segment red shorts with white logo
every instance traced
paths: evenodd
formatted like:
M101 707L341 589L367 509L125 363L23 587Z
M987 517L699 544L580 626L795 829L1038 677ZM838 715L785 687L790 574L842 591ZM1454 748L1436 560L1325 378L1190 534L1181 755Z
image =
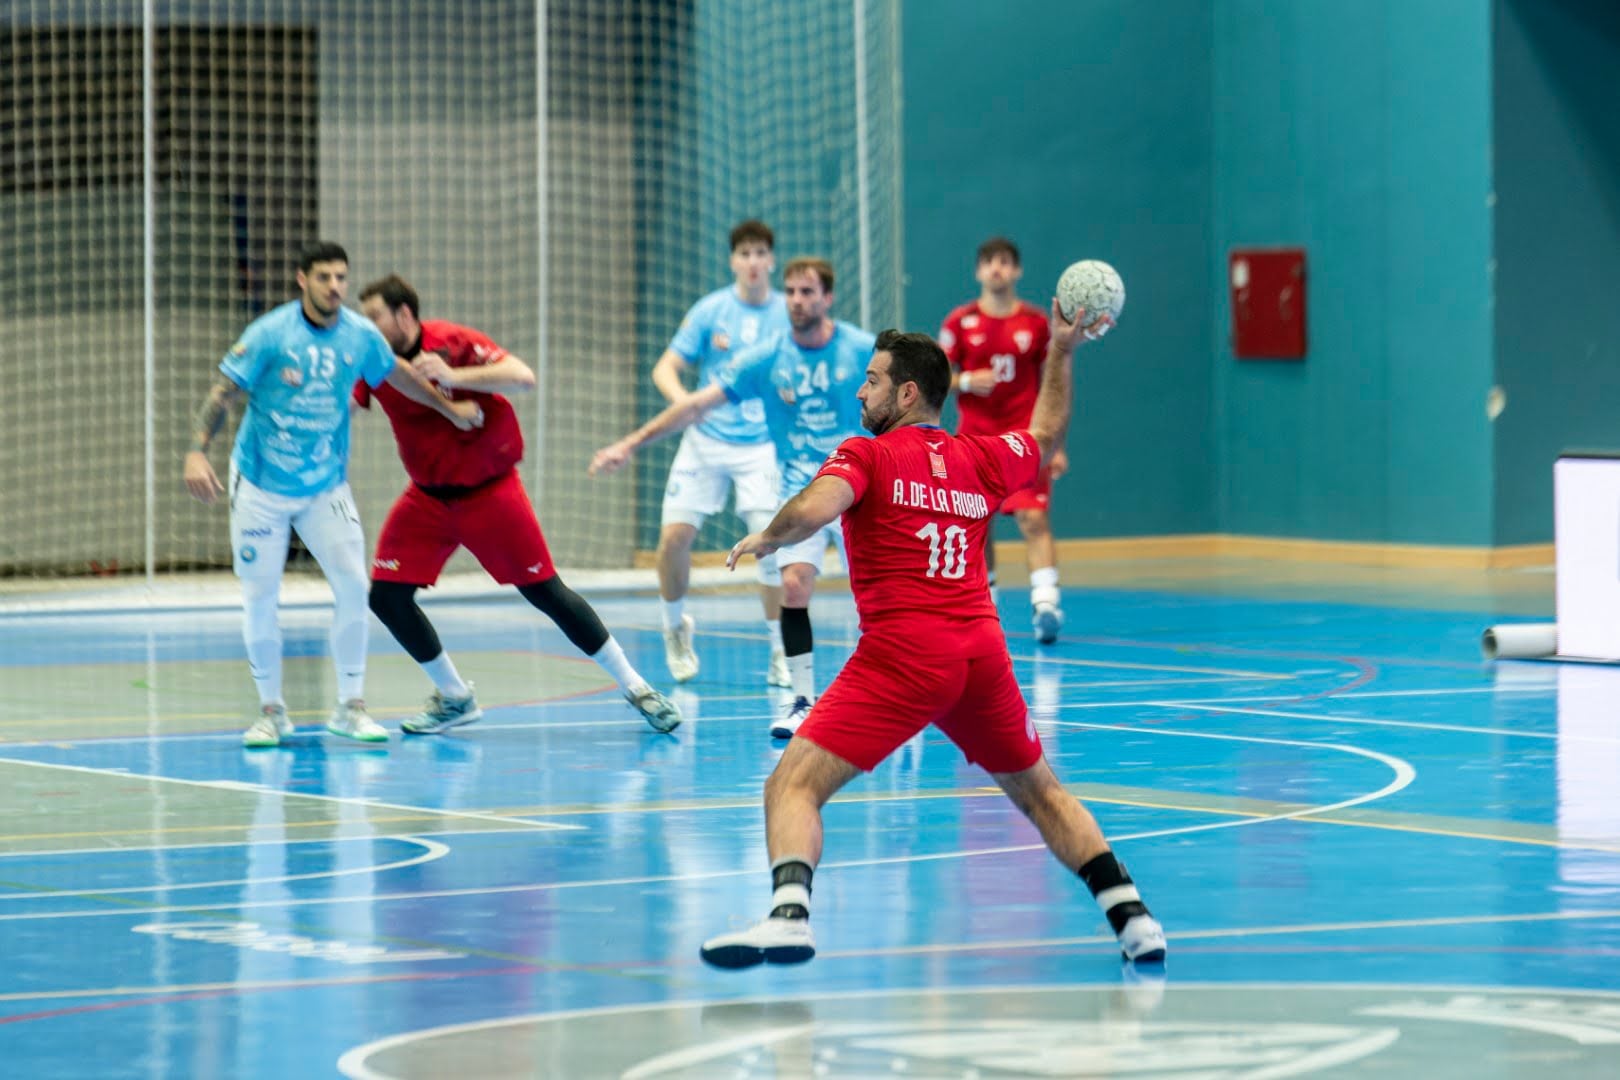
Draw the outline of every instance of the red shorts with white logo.
M1051 481L1049 469L1041 469L1036 480L1029 486L1011 493L1005 497L999 508L999 514L1011 515L1023 510L1035 510L1048 511L1050 506Z
M807 740L865 771L871 771L889 754L927 726L934 723L960 748L968 760L993 773L1015 773L1030 767L1040 760L1043 751L1005 650L972 657L931 657L917 649L907 653L890 648L872 648L870 637L864 637L847 664L815 704L794 737Z
M382 528L372 569L372 579L426 586L435 583L445 563L460 545L466 547L499 584L532 585L552 578L556 571L536 515L516 470L466 493L438 499L412 483L395 502Z

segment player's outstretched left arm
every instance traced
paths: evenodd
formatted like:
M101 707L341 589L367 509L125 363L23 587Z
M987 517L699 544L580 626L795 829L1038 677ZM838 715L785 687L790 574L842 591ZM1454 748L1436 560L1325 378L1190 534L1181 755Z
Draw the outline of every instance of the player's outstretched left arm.
M411 365L397 359L385 380L409 399L433 409L443 415L461 431L482 427L484 419L481 407L474 401L451 401L435 387L415 372Z
M417 373L431 382L444 387L487 393L508 394L532 390L536 385L536 378L532 369L522 359L509 354L493 364L453 367L438 353L422 353L411 364Z
M784 504L764 530L747 535L733 547L727 557L727 568L734 569L741 556L751 554L757 558L771 554L784 545L806 539L835 520L854 503L854 489L848 482L838 477L827 475L818 477Z
M611 474L624 466L638 449L689 427L726 400L726 394L719 384L715 383L673 402L656 416L638 429L613 443L596 451L588 468L588 475Z

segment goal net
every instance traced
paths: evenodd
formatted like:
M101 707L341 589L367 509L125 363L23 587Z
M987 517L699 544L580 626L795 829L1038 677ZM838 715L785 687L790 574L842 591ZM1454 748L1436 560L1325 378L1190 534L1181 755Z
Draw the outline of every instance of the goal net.
M627 568L653 546L672 443L648 450L625 475L591 481L583 471L591 453L662 406L649 373L690 303L728 281L726 233L737 219L760 216L776 229L779 264L797 253L828 256L838 275L836 315L878 329L899 321L898 0L813 0L774 6L743 0L425 0L407 5L367 0L14 0L0 14L0 329L8 387L0 402L0 578L11 583L228 568L226 511L189 500L179 479L192 417L225 350L249 321L293 295L294 252L310 238L338 240L351 254L351 304L364 283L395 271L418 287L425 315L475 326L538 369L540 390L514 398L529 445L523 474L562 567ZM405 481L385 419L357 416L350 474L370 539ZM741 525L727 513L705 527L700 547L728 547ZM210 455L222 475L235 420Z

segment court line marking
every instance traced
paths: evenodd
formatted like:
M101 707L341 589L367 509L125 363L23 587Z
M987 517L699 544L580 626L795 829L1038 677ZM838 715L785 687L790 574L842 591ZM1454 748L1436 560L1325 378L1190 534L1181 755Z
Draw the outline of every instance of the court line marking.
M790 995L765 995L734 998L706 998L656 1001L525 1014L431 1027L380 1038L352 1048L339 1057L335 1067L350 1080L398 1080L393 1074L372 1071L366 1061L375 1055L420 1041L538 1023L554 1024L562 1021L645 1012L660 1012L734 1005L758 1005L852 998L866 1000L901 997L1037 994L1112 993L1120 989L1117 980L1112 983L1035 984L979 987L965 986L859 989ZM1268 982L1175 982L1171 989L1196 991L1295 992L1299 991L1437 994L1483 993L1507 996L1568 996L1618 999L1620 994L1607 990L1471 984Z
M82 773L100 777L171 784L285 799L307 799L334 804L400 811L446 818L496 822L506 826L527 826L538 829L580 829L584 826L548 822L529 822L472 811L442 810L412 806L364 798L334 796L302 792L291 792L259 785L232 781L197 781L158 775L117 771L7 757L0 757L0 764L16 764L40 768Z
M166 884L74 890L58 890L43 886L38 892L0 893L0 901L51 900L82 896L97 896L238 886L260 886L306 880L327 879L362 874L374 874L419 865L436 860L449 853L450 846L431 840L403 837L404 841L426 849L423 854L405 860L354 868L311 873L181 884Z
M539 892L722 879L758 874L757 867L676 875L649 875L612 879L540 883L409 893L376 894L363 896L291 898L273 901L252 901L207 905L179 905L142 909L142 917L169 913L240 911L271 905L284 908L362 902L377 903L528 892ZM1139 734L1264 743L1336 750L1369 758L1389 766L1397 776L1383 788L1339 802L1244 819L1113 836L1112 843L1258 825L1272 821L1302 818L1374 801L1405 787L1415 779L1415 769L1399 758L1361 748L1338 744L1244 736L1055 721L1066 726L1116 730ZM905 864L1045 850L1045 843L822 863L818 869L828 869ZM131 915L127 909L0 914L0 922L50 918L72 919ZM496 819L503 822L522 819Z
M310 844L411 840L424 837L497 835L502 832L524 832L519 828L506 830L470 829L451 829L379 834L359 833L321 837L277 838L257 840L249 839L172 844L88 847L14 851L0 851L0 859L13 858L95 855L105 854L184 851L194 849L239 847L263 845L288 846ZM74 835L101 836L109 834L98 832L47 835ZM18 837L0 836L0 842ZM513 823L520 826L525 822L518 821ZM138 830L146 833L154 830Z
M1620 738L1559 732L1536 732L1493 727L1475 727L1463 725L1336 716L1254 708L1238 708L1199 704L1180 703L1161 707L1179 710L1189 710L1215 713L1248 715L1342 724L1453 732L1508 737L1533 738L1607 745L1620 745Z

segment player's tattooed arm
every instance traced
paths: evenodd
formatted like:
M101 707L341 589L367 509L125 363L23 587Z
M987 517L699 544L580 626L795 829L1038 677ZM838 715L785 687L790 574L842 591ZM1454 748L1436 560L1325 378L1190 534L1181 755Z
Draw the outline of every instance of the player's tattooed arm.
M218 374L194 416L191 450L206 453L214 438L223 426L231 406L243 398L243 391L232 379L223 374Z
M826 475L818 477L784 504L764 530L746 536L733 547L727 558L727 567L734 569L741 555L752 554L757 558L772 554L782 546L806 539L834 521L854 503L854 489L847 481L835 476Z
M242 398L244 392L233 380L221 373L216 378L194 419L192 445L184 460L183 480L190 494L205 504L211 504L224 489L207 457L207 450L223 425L231 405Z

